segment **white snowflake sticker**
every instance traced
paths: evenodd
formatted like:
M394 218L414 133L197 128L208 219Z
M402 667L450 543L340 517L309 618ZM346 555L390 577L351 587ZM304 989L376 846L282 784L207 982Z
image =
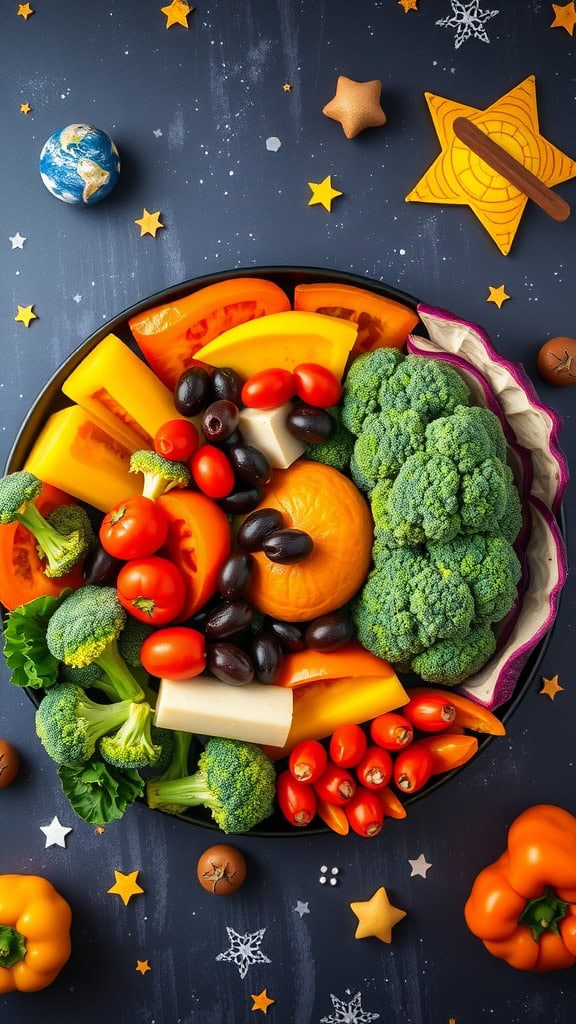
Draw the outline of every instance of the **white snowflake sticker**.
M453 14L435 22L438 26L456 29L455 36L455 49L459 48L465 41L472 37L479 39L486 43L490 42L485 27L485 22L497 15L499 10L486 11L480 10L480 0L469 0L465 2L461 0L450 0Z
M226 930L230 944L229 948L216 956L216 961L232 961L238 966L240 977L244 979L250 966L255 963L271 963L270 959L261 951L260 947L266 928L261 929L253 933L239 934L233 929L227 926Z
M361 993L357 992L347 1003L339 999L332 992L330 995L335 1013L327 1017L321 1018L321 1024L366 1024L379 1018L379 1014L366 1011L362 1009L361 1002Z

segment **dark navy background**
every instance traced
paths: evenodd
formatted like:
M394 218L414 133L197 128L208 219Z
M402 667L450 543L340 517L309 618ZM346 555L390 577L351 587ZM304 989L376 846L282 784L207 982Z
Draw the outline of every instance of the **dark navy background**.
M575 391L549 388L535 375L535 353L548 336L576 334L574 303L575 218L559 226L529 203L510 256L504 258L467 208L405 204L404 198L439 151L423 95L427 90L483 109L531 73L536 76L542 135L576 158L576 41L563 29L551 29L553 5L535 0L480 0L483 10L501 8L486 24L489 45L473 37L455 50L454 30L434 24L451 13L450 0L419 0L419 10L406 13L394 0L241 0L199 0L188 27L166 28L160 0L31 1L36 13L26 21L6 2L0 15L0 347L0 455L3 464L26 411L57 366L93 331L136 301L194 276L240 267L299 264L347 271L381 280L484 326L504 356L522 362L546 401L564 416L563 446L574 468L576 458L572 416ZM508 825L527 805L554 802L576 813L574 778L574 580L569 577L557 622L536 677L508 722L508 732L447 785L412 805L406 822L388 821L378 840L302 835L292 839L234 838L249 860L249 881L238 895L220 900L203 893L195 879L196 859L217 835L137 806L101 835L74 817L61 793L54 768L35 737L32 705L1 676L0 730L23 754L20 782L0 794L0 873L44 873L70 901L74 913L72 959L53 986L41 994L0 997L1 1020L28 1024L82 1021L89 1024L238 1024L258 1018L250 996L267 988L271 1024L372 1020L393 1024L572 1024L576 1010L576 970L541 976L519 973L491 957L465 927L462 909L476 872L502 852ZM83 120L109 132L119 147L124 169L113 196L88 210L69 207L49 196L36 170L42 144L55 129ZM388 124L347 141L339 125L321 115L340 73L360 81L381 78ZM356 922L348 903L368 899L381 884L409 916L394 928L392 945L354 938ZM245 936L265 928L260 948L270 962L251 965L243 981L235 964L215 960L229 945L226 926ZM108 892L116 871L138 871L144 893L125 906ZM329 175L344 194L328 212L309 203L309 183ZM40 828L56 815L71 828L66 849L45 847ZM144 208L160 212L165 229L141 239L135 222ZM553 702L538 693L542 677L558 674L564 689ZM489 287L504 284L511 299L500 309L486 302ZM17 306L33 304L38 317L27 330L14 320ZM409 861L422 853L431 865L426 877L411 877ZM573 487L566 498L569 555L573 561ZM338 867L338 886L319 885L320 867ZM557 188L569 202L576 205L576 179ZM135 960L149 959L152 971L141 977ZM27 239L21 251L8 241L18 232ZM277 153L266 149L267 137L282 141ZM363 1013L348 1010L358 991Z

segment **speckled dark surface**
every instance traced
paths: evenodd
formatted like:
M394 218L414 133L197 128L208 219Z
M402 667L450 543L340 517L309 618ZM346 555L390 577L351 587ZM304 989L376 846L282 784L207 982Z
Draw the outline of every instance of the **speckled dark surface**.
M0 18L2 158L0 162L0 456L3 463L26 411L59 364L101 324L150 294L195 276L240 267L299 264L342 270L381 280L484 326L504 356L523 363L545 401L564 417L563 447L573 467L576 456L572 412L576 390L546 387L535 374L539 344L553 335L574 334L574 219L559 226L529 204L510 256L503 257L468 208L405 204L404 198L439 151L423 95L427 90L483 109L529 74L536 75L541 133L567 154L576 157L574 39L562 28L552 30L553 5L535 0L500 0L498 13L484 23L490 43L472 37L455 49L455 30L435 24L461 5L449 0L419 0L419 10L405 13L395 0L200 2L185 28L166 29L160 2L31 2L36 12L26 21L5 3ZM465 928L462 909L476 872L501 852L511 820L531 803L552 801L574 812L574 580L569 576L556 625L535 680L509 721L507 738L492 743L453 781L412 806L406 822L389 821L377 840L302 835L293 840L240 837L234 842L248 855L249 881L237 896L219 900L202 892L195 879L196 859L215 834L136 806L101 836L74 817L60 791L54 769L34 735L32 705L1 676L0 733L17 744L24 760L20 781L0 795L0 873L44 873L73 906L73 956L57 982L42 994L0 996L0 1015L9 1024L72 1022L123 1024L237 1024L258 1018L250 996L267 988L271 1024L380 1020L385 1024L573 1024L576 1003L576 969L544 976L519 973L490 957ZM119 184L108 200L87 210L68 207L48 194L36 170L41 145L55 129L84 120L112 134L124 164ZM351 140L320 111L333 95L338 73L359 80L381 78L388 124ZM395 928L391 947L373 939L355 940L350 901L367 900L381 884L409 915ZM230 946L226 927L244 936L263 931L260 948L269 961L252 964L243 980L235 964L215 959ZM343 194L329 212L309 205L308 183L330 175ZM125 906L108 892L116 871L138 871L144 893ZM40 828L56 816L72 829L65 849L45 846ZM164 231L141 239L134 221L144 209L161 211ZM538 693L541 677L558 673L564 689L553 702ZM511 299L499 310L486 302L489 287L504 284ZM14 321L17 305L33 305L38 317L28 329ZM426 878L412 877L408 861L422 854L431 865ZM573 486L566 497L569 557L572 562ZM318 884L322 866L339 868L337 887ZM557 187L569 203L576 204L576 180ZM134 968L146 958L153 969L143 977ZM282 142L275 153L265 146L271 136ZM17 232L26 239L22 249L11 248ZM362 1012L351 1008L358 991Z

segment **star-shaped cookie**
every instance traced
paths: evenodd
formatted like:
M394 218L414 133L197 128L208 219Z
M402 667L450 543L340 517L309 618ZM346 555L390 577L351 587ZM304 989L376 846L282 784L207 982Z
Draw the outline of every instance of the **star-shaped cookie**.
M354 137L367 128L380 126L386 124L386 116L380 104L381 90L381 81L375 80L364 82L358 82L344 76L338 76L336 92L332 100L324 106L323 113L341 124L345 135L349 139Z
M391 904L385 888L381 886L368 901L350 903L350 907L358 919L359 923L356 929L355 938L375 937L386 943L392 943L392 928L401 920L407 916L405 911L395 907Z

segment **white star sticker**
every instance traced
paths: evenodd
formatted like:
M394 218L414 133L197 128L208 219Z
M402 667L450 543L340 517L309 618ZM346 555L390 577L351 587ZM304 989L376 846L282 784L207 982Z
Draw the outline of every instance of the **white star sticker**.
M498 15L499 10L485 11L480 8L480 0L450 0L453 14L435 22L438 26L456 29L455 38L455 48L457 49L471 37L477 38L485 43L490 43L485 27L485 22Z
M24 244L27 239L18 232L13 236L9 236L9 241L10 239L12 249L23 249Z
M154 130L153 131L153 135L154 134L156 138L162 137L163 135L163 133L161 129L156 129Z
M412 869L410 877L419 876L426 878L427 871L431 868L432 864L426 861L424 854L420 854L417 859L408 861Z
M310 914L309 906L309 902L303 902L297 899L297 903L293 910L298 913L301 919L305 914Z
M41 826L40 829L46 837L45 848L55 845L65 848L66 846L65 838L68 833L72 831L71 827L63 826L56 815L48 826Z
M77 303L80 303L82 299L82 295L78 293L73 296L73 301Z

